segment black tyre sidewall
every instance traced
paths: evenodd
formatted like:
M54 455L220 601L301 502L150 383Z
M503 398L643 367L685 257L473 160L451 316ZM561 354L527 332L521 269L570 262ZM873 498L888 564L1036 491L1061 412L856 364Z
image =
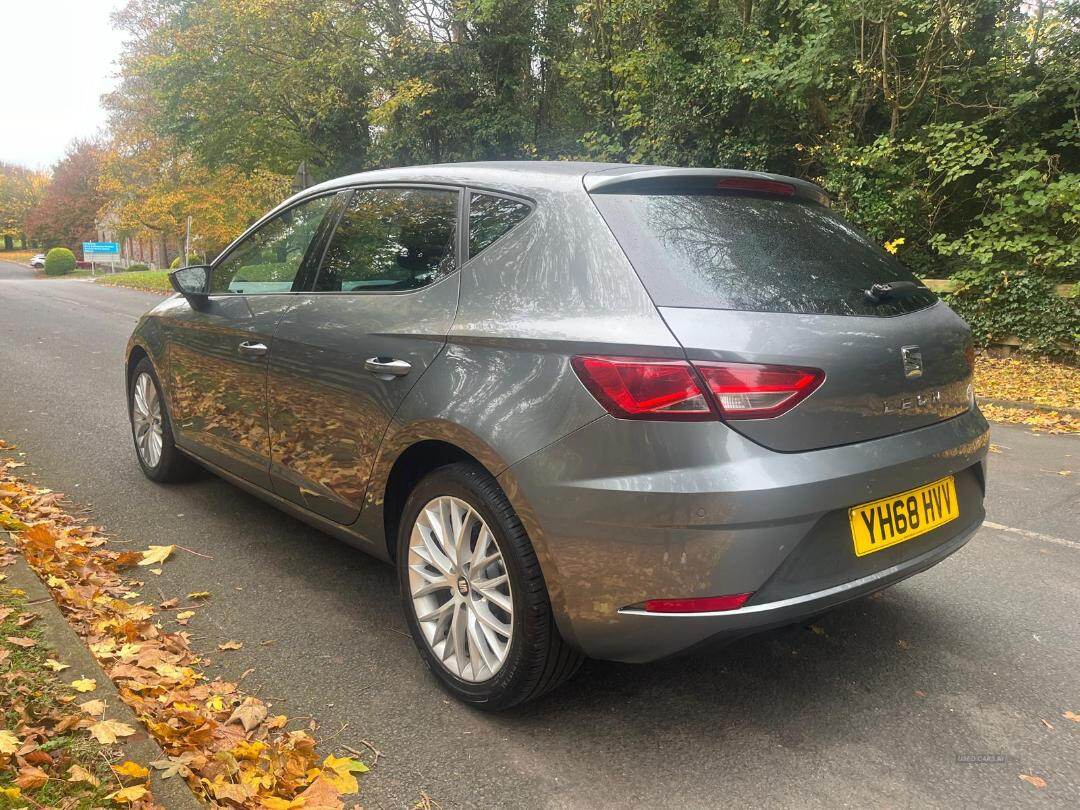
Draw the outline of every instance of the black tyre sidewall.
M529 543L511 508L510 513L516 526L508 525L499 513L509 508L509 504L491 503L492 498L476 484L486 478L498 487L485 471L467 464L454 464L433 471L419 483L407 499L399 526L396 558L402 602L407 624L426 665L449 692L459 699L475 707L495 711L512 706L526 697L531 687L528 639L540 629L531 625L539 622L538 611L546 618L547 594L530 594L521 555L513 540L514 536ZM462 680L451 673L438 659L425 640L417 622L410 594L408 552L411 529L421 509L430 501L438 496L451 496L463 500L479 513L492 532L501 552L509 576L514 613L512 639L506 661L493 678L479 683Z

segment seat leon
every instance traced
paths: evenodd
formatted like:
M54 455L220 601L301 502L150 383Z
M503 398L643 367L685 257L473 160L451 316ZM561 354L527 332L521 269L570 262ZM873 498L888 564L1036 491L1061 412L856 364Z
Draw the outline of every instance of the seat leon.
M349 176L305 190L269 212L209 265L173 271L175 294L142 317L126 350L126 387L137 460L152 481L176 481L198 464L290 513L396 566L405 619L425 664L452 694L473 705L496 710L539 696L571 676L585 657L645 663L814 615L931 567L961 547L982 522L988 428L973 399L970 329L895 259L832 211L822 189L799 179L739 171L560 162L462 164L382 170Z

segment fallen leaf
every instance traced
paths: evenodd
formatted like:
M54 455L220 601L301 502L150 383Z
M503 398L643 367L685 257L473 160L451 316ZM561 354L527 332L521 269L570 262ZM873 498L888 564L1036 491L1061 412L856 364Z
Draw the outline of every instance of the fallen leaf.
M14 783L21 789L29 790L39 788L48 782L49 778L48 774L44 771L36 766L26 765L19 769Z
M0 787L0 795L13 801L21 799L21 790L16 787Z
M137 785L124 788L108 795L106 798L116 803L121 804L132 803L141 799L148 794L146 786Z
M255 698L249 697L233 711L226 723L239 722L246 731L250 731L256 727L266 718L268 711L265 705Z
M113 771L119 776L135 779L144 779L150 774L148 769L132 761L128 760L120 765L111 766Z
M90 692L96 690L96 679L84 678L76 680L71 683L72 688L79 692Z
M1035 775L1025 774L1018 774L1018 778L1032 785L1037 789L1043 789L1047 786L1047 782L1043 779Z
M906 650L910 648L910 644L907 640L900 639L897 643L898 647L903 650Z
M44 665L54 672L59 672L69 668L69 665L60 662L52 658L47 658Z
M0 622L3 622L7 617L13 613L15 609L10 607L0 608Z
M329 754L323 762L322 778L326 779L339 793L347 795L359 792L359 786L354 774L367 772L369 768L360 761L349 758L340 758Z
M106 704L104 700L98 699L93 699L80 704L79 705L80 709L89 715L94 716L99 716L103 714L106 708Z
M12 731L4 730L0 730L0 755L11 755L17 752L22 744Z
M224 651L231 650L237 650L241 649L243 645L242 642L234 640L230 640L217 645L218 650Z
M115 743L119 737L125 737L135 734L135 729L128 725L115 720L102 720L89 726L88 730L91 735L102 744L109 745Z
M1048 729L1053 731L1054 727L1049 721L1045 719L1041 719L1042 724Z
M914 691L914 694L918 697L922 698L926 697L927 692L918 689Z
M211 592L201 591L187 593L187 597L190 599L195 599L199 600L208 598L211 594L209 593Z
M195 615L195 611L186 610L184 611L179 611L176 615L177 620L181 622L185 622L189 619Z
M306 800L302 798L290 799L292 800L275 797L261 797L261 807L265 810L293 810L306 807Z
M162 563L172 554L175 549L175 545L162 546L150 545L147 551L142 552L142 557L138 564L140 566L158 565Z
M329 781L323 776L318 776L297 798L305 800L301 806L306 810L343 810L344 804L339 797L339 793Z
M5 639L12 644L24 648L30 648L36 646L38 642L33 639L25 637L9 636Z
M1070 710L1062 714L1062 717L1076 722L1080 722L1080 714L1075 713Z
M814 634L823 636L826 635L825 629L818 625L810 625L810 629Z
M85 782L95 786L100 785L100 780L92 773L79 765L75 764L68 769L67 773L69 782Z

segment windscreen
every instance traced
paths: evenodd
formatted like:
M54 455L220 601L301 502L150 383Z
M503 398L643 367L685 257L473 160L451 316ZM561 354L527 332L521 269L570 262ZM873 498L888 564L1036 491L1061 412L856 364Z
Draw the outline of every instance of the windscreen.
M593 198L657 306L686 307L786 313L891 316L926 308L937 300L924 286L907 297L887 299L873 305L864 293L874 283L917 280L906 267L829 209L810 203L785 198L712 192L645 194L595 193Z

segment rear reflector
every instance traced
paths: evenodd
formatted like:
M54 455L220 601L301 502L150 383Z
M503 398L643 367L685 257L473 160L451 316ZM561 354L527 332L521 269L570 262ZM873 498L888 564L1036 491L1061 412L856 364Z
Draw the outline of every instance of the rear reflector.
M748 593L731 595L688 599L665 599L647 600L643 605L645 612L658 613L702 613L735 610L741 607L752 594Z
M684 361L674 361L608 357L574 356L572 364L581 381L604 407L615 416L628 419L701 420L715 417L689 364Z
M796 190L793 185L779 181L763 180L748 178L726 178L719 180L716 184L716 189L721 191L754 192L775 195L785 197L795 197Z
M788 411L814 391L824 379L824 373L817 369L735 363L698 363L694 365L701 374L719 406L721 414L727 419L754 419L775 417Z
M626 419L699 421L711 419L755 419L776 417L788 411L812 393L824 379L824 373L817 369L738 363L712 363L613 357L574 356L572 365L584 385L613 416Z

